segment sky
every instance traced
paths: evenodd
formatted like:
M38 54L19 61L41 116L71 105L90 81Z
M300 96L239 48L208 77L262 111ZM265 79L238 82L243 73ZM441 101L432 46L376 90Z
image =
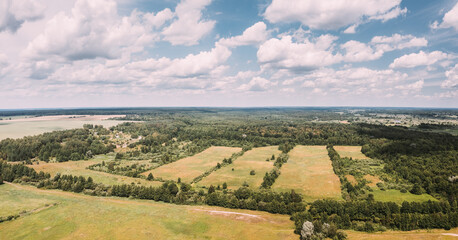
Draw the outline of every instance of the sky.
M0 0L0 109L33 108L194 106L227 107L301 106L431 107L458 108L458 0L164 0Z

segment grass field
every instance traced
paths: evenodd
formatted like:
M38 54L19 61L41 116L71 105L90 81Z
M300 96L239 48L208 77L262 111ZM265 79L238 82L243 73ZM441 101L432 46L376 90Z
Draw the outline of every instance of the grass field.
M142 174L146 176L151 172L155 178L159 177L165 180L174 180L176 181L179 177L184 182L188 183L205 172L223 161L224 158L229 158L234 153L241 151L241 148L223 147L216 146L212 146L204 151L193 156L185 158L169 164L164 165L160 167L146 172Z
M345 176L349 182L353 185L357 185L358 183L358 182L353 175L345 175Z
M96 156L92 159L84 161L85 160L77 161L71 161L59 163L50 163L42 162L38 165L31 165L37 172L41 171L49 173L53 176L58 173L69 175L70 174L76 176L92 177L95 183L99 183L108 184L106 185L124 184L139 183L143 185L150 186L159 186L163 183L154 181L149 181L142 179L138 178L134 178L118 175L86 169L89 166L103 161L107 162L114 159L114 154L109 154L105 155L100 155Z
M8 138L20 138L26 136L36 135L51 131L71 129L78 128L82 128L84 124L93 124L102 125L106 128L122 123L124 121L107 120L103 120L109 118L118 116L120 115L107 115L103 116L90 116L74 118L70 118L70 116L48 116L33 118L14 118L11 120L0 120L0 140Z
M416 202L421 202L430 200L433 201L437 201L435 198L430 195L427 194L417 195L409 193L410 192L403 193L398 190L394 189L388 189L384 191L377 189L374 188L373 192L369 192L374 195L374 199L378 201L387 202L389 201L398 203L400 204L405 201L411 202L415 201Z
M0 212L17 204L18 199L25 199L30 202L40 198L58 204L8 222L0 223L0 239L12 240L17 239L117 239L267 239L299 239L293 232L293 225L288 216L255 211L226 209L216 207L173 205L164 203L116 198L99 198L55 190L42 190L32 187L13 184L0 185Z
M348 235L348 240L408 240L412 239L423 240L454 240L458 239L458 228L455 228L448 231L440 229L428 230L401 231L390 231L373 233L369 233L353 231L345 231Z
M282 166L280 175L272 187L273 190L278 191L289 191L292 189L304 195L304 200L311 201L322 198L341 199L340 179L334 174L332 166L325 146L297 146L289 152L289 159L287 163Z
M364 155L361 151L361 146L334 146L334 148L342 158L345 157L356 159L369 159L368 157Z
M222 185L225 181L230 189L235 189L241 187L245 181L251 188L259 188L263 180L265 173L273 169L273 165L274 161L266 161L267 157L269 160L273 154L277 157L281 153L278 149L278 146L265 147L255 148L244 153L244 155L236 159L233 163L226 166L212 173L197 184L199 186ZM255 170L256 175L250 175L250 170Z

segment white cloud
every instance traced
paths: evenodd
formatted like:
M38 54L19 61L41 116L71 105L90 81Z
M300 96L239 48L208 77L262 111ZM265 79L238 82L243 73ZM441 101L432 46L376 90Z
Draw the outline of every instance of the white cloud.
M402 9L398 6L389 11L384 14L376 15L377 16L372 16L368 19L375 20L380 20L383 22L396 18L401 15L405 15L407 12L407 8Z
M383 55L384 51L380 50L375 50L371 47L363 43L357 41L351 40L340 46L340 47L346 51L345 55L344 56L345 61L350 62L355 62L368 61L378 59Z
M248 45L257 45L263 43L268 38L269 34L269 32L265 29L267 28L265 23L263 22L259 22L246 29L241 35L229 38L224 38L219 40L219 43L225 46L232 47Z
M159 28L163 26L165 23L167 21L173 18L174 14L169 8L167 8L155 14L153 13L147 13L142 17L144 18L146 23L151 24L151 26L155 28Z
M417 47L426 47L428 43L428 41L424 38L418 38L411 35L406 35L394 34L391 36L376 36L372 38L371 43L372 45L376 46L377 49L385 51L401 50L406 48Z
M279 83L277 82L272 82L264 78L260 77L253 77L250 82L246 84L241 85L238 89L244 91L254 91L252 92L264 91L269 90L269 88L277 85Z
M448 28L453 27L457 32L458 30L458 3L456 3L452 9L443 16L442 23L439 24L436 20L431 26L431 28L435 29L438 28Z
M441 85L442 88L458 88L458 64L455 65L455 66L448 71L445 72L446 78L447 76L447 80L443 81Z
M421 51L419 53L415 53L404 55L398 58L394 59L393 63L390 64L390 68L413 68L419 66L429 66L434 64L449 57L448 54L440 51L435 51L428 53Z
M6 31L16 32L21 26L25 21L33 21L42 18L45 8L39 1L33 0L2 0L0 3L0 32L8 30Z
M334 30L360 22L366 18L371 19L379 19L383 21L394 18L406 11L405 9L400 10L399 5L402 0L337 0L333 1L311 0L306 1L300 0L273 0L264 13L264 17L269 21L273 23L286 22L299 22L313 29L317 29Z
M143 24L142 13L134 11L131 16L121 17L118 15L116 2L109 0L78 0L72 9L70 16L61 11L48 22L43 33L38 36L28 45L23 54L27 57L35 59L43 59L51 56L55 56L69 60L93 59L98 57L105 58L119 58L124 50L131 52L138 52L142 50L144 46L153 43L157 36L148 28L147 24Z
M169 26L164 29L162 33L164 35L164 39L169 42L173 45L182 45L189 46L198 44L199 40L212 31L213 28L216 22L209 20L211 21L202 20L202 11L205 7L211 3L211 0L182 0L176 7L175 13L178 18Z
M277 68L278 69L302 70L309 71L324 66L328 66L339 62L343 59L341 54L333 54L333 44L337 37L330 35L323 35L319 37L311 40L306 39L302 42L293 42L291 36L285 36L280 39L272 38L261 45L258 50L257 55L259 63L265 67Z
M419 80L415 82L410 84L400 85L399 85L394 88L401 90L401 93L404 95L406 95L420 92L423 87L424 83L424 80Z

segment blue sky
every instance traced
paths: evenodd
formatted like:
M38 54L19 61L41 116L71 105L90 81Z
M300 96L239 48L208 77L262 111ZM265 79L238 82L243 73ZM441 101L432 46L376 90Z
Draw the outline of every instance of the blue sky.
M452 0L185 0L8 0L0 2L0 109L12 108L168 106L367 106L420 107L458 107L458 0Z

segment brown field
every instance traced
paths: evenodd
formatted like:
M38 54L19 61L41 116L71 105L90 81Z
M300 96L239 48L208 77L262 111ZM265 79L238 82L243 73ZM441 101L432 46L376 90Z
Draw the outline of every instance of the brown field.
M345 175L345 176L350 183L354 185L358 184L358 183L354 176L352 175Z
M368 181L369 181L371 182L367 184L367 185L371 187L376 187L376 184L380 182L384 182L381 180L376 176L373 176L368 174L363 177Z
M281 153L278 149L278 146L270 146L266 147L255 148L244 153L244 155L236 159L233 163L222 168L212 173L197 184L199 186L222 185L225 181L230 189L235 189L241 187L245 181L251 188L260 188L265 173L272 170L274 161L264 161L268 158L270 159L273 154L277 157ZM250 175L250 170L255 170L256 174L254 175Z
M165 180L176 180L180 177L183 182L191 182L192 180L223 161L224 158L229 158L234 153L241 151L241 148L223 147L216 146L212 146L204 151L193 156L185 158L169 164L164 165L158 168L146 172L141 174L146 176L151 172L155 178L159 177Z
M373 233L369 233L353 231L345 231L348 235L348 240L408 240L412 239L425 240L454 240L458 239L458 228L456 228L448 231L440 229L428 230L401 231L390 231Z
M102 183L108 185L124 184L139 183L148 186L159 186L163 183L154 181L148 181L143 179L124 176L118 175L86 169L89 166L103 161L107 162L114 159L112 156L101 155L89 160L71 161L59 163L48 163L40 161L39 165L31 165L30 167L34 168L37 172L41 171L49 173L53 176L58 173L69 175L88 177L92 177L95 183Z
M356 159L369 159L368 157L364 155L361 151L361 146L334 146L334 148L338 153L340 156L341 157L346 157Z
M332 166L325 146L297 146L289 152L289 159L287 163L282 166L280 175L272 187L273 190L278 191L289 191L292 189L304 195L304 200L309 201L324 198L341 199L340 179L334 174Z

